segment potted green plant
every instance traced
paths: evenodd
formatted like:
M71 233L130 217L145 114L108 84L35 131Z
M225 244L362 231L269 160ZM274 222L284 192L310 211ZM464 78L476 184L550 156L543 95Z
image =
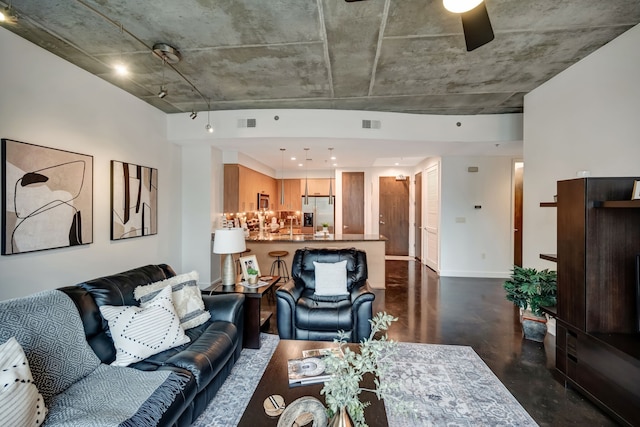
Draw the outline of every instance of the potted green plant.
M360 400L360 392L371 392L379 399L384 399L386 404L391 404L397 411L406 412L412 410L411 405L398 399L396 395L399 388L398 384L384 382L380 380L389 365L385 360L392 354L397 351L396 342L389 340L385 332L396 318L386 313L379 312L370 320L371 326L371 332L368 338L360 342L358 352L352 350L346 343L347 335L342 331L338 332L340 337L336 340L342 350L342 356L331 353L325 359L328 373L333 376L325 383L320 394L324 394L330 418L329 426L367 426L364 417L364 411L370 402ZM376 386L374 389L362 388L361 383L365 374L373 374L376 378L374 382Z
M524 337L531 340L542 342L546 333L546 318L544 313L540 308L546 306L555 306L557 301L557 275L556 271L546 269L538 271L536 268L526 268L518 266L513 266L511 277L505 282L503 286L506 292L506 299L510 301L522 310L521 322L522 321Z
M258 276L259 272L255 269L250 267L248 268L247 269L247 282L250 284L256 284L258 281Z
M322 230L324 233L328 233L329 229L328 230L329 224L330 223L324 222L321 224L323 228Z

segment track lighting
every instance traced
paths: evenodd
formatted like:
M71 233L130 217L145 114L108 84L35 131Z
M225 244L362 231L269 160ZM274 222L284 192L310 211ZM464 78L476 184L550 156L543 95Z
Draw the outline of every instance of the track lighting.
M484 0L443 0L443 4L445 8L449 11L453 13L464 13L469 11L473 9L480 4Z
M210 109L211 109L209 100L208 102L207 100L207 124L204 128L208 131L206 132L212 133L214 132L214 128L211 126L210 121Z
M190 118L193 120L195 120L197 117L198 113L193 110L192 111L190 114Z
M158 94L159 99L160 98L163 98L167 96L168 92L168 90L163 86L162 85Z
M18 21L18 16L15 12L10 3L10 5L4 8L0 9L0 22L5 22L10 24L14 24Z

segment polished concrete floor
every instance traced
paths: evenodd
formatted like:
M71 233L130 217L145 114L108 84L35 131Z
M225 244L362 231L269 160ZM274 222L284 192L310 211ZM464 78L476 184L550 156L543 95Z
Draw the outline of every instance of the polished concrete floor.
M572 389L566 388L553 378L555 343L554 337L548 333L544 344L523 340L517 311L513 305L505 299L501 279L440 278L431 270L414 261L388 261L386 263L386 290L375 290L374 312L385 311L399 318L389 329L389 337L397 341L460 345L471 346L540 426L616 426L615 422L587 399ZM270 332L277 333L274 320L270 326Z

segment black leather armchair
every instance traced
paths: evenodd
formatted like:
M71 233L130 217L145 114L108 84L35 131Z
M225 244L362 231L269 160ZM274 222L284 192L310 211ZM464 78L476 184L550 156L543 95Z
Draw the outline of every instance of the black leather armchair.
M367 268L366 253L355 248L341 249L322 249L302 248L295 252L292 265L292 279L276 291L277 301L277 316L279 336L283 339L311 340L330 341L337 337L337 331L342 330L350 334L350 341L358 342L369 336L371 329L372 305L375 295L369 291L367 280ZM320 296L315 294L315 270L313 262L334 263L347 259L347 289L350 295L336 296Z

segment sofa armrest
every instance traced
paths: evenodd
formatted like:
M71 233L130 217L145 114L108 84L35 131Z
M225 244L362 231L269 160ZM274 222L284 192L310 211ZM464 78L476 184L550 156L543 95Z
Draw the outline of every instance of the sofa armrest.
M244 295L233 293L235 294L213 295L203 295L202 297L205 305L205 309L209 310L211 314L211 320L216 321L227 321L242 327L244 316Z
M350 293L350 297L352 304L354 307L368 301L372 301L375 299L375 295L371 291L367 281L363 286L353 288Z

